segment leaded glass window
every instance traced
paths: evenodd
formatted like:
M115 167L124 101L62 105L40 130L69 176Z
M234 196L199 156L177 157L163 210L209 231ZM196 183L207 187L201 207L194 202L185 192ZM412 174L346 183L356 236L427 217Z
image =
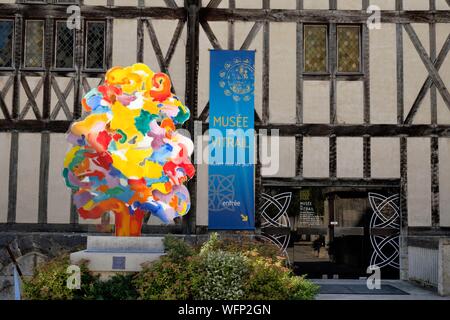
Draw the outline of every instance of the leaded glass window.
M25 58L24 63L25 67L29 67L38 68L43 67L44 41L44 21L40 20L26 20L25 41Z
M55 68L73 68L74 38L74 30L68 28L65 21L56 21L56 33L55 56Z
M360 72L360 26L337 26L337 39L338 63L337 68L338 72Z
M103 69L105 65L104 63L105 49L105 23L96 21L88 21L86 25L86 52L85 67L88 69Z
M14 23L12 20L0 20L0 67L12 67L13 45Z
M304 25L304 72L327 72L327 26L323 25Z

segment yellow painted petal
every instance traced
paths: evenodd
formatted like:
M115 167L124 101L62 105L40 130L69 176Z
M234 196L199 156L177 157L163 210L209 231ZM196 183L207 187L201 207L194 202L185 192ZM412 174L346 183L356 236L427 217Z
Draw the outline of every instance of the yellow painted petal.
M152 184L152 188L155 190L157 190L164 194L167 194L168 192L165 186L165 183L159 182L161 183L156 183Z
M121 171L125 176L129 178L133 177L138 178L138 179L143 177L143 174L144 170L142 166L130 163L128 159L124 159L120 156L114 153L112 155L113 162L113 166L117 169Z
M160 178L162 175L163 171L163 167L159 164L152 161L146 161L145 164L144 171L144 175L146 178L155 179Z
M74 146L74 147L70 149L68 153L66 155L64 161L64 167L68 167L69 165L72 161L77 151L81 149L81 147L79 146Z
M107 123L109 119L108 118L107 114L103 113L101 114L92 114L88 115L85 119L77 122L74 122L70 129L72 133L79 136L83 135L83 134L87 136L87 134L92 131L91 130L93 126L99 123Z
M154 101L147 99L146 99L143 106L143 109L151 113L152 114L158 114L159 112L159 108L157 107L157 103L154 102Z
M83 207L85 210L89 210L93 208L95 204L95 203L92 199L90 200L85 204L84 203Z
M138 116L141 110L136 110L130 109L123 105L118 101L116 101L111 108L113 115L110 126L114 130L121 129L126 133L128 138L132 138L132 132L126 132L126 129L129 129L130 127L134 127L134 118Z
M125 154L125 156L130 163L130 164L137 165L152 154L152 150L153 149L150 148L146 149L129 149Z

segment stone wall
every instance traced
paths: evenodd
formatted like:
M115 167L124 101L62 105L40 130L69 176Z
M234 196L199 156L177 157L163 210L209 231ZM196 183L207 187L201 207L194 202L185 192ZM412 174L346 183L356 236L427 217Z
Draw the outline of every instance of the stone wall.
M47 260L65 251L72 251L83 248L86 244L86 234L46 233L11 233L8 232L0 234L0 300L10 299L14 298L13 264L6 248L8 244L22 272L25 277L32 275L35 268L38 264Z

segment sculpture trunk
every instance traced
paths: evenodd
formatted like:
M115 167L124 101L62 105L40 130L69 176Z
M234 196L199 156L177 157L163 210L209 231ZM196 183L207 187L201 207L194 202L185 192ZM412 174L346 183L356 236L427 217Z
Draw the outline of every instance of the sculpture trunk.
M115 217L115 236L140 236L143 222L144 214L141 210L137 210L133 213L129 212L125 207L121 210L114 211Z

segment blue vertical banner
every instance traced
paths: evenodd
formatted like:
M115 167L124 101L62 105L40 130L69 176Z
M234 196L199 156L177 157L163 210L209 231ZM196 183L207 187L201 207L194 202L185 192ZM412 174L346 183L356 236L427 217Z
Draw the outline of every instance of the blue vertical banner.
M253 230L255 225L254 176L255 151L254 146L254 73L255 51L239 50L210 50L210 96L209 127L209 152L208 203L209 219L208 228L214 230Z

